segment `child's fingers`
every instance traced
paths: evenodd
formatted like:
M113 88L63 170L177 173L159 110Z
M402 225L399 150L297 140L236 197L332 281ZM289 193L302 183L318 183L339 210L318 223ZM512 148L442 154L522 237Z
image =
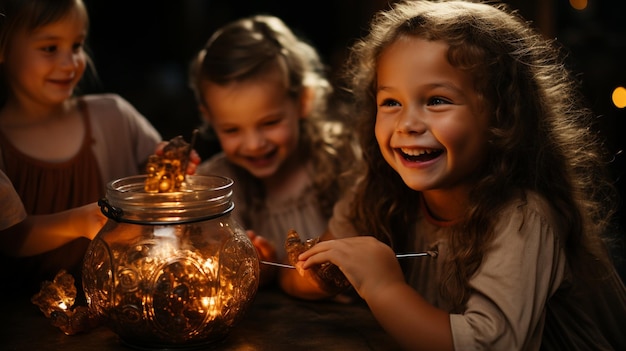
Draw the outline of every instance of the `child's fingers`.
M273 244L263 237L256 234L253 230L248 230L246 233L255 247L260 258L260 259L272 261L276 260L276 250Z
M337 263L332 261L334 261L333 250L332 242L323 242L324 244L321 243L314 246L300 255L299 259L303 269L307 269L315 265L323 264L328 262Z
M192 149L189 155L189 162L187 162L187 166L186 171L187 174L191 175L195 174L197 167L201 162L201 159L199 155L196 151L195 149Z
M187 163L186 174L190 175L194 175L196 173L197 165L191 162Z
M202 162L201 158L195 149L192 149L190 153L189 158L190 163L197 165L198 165Z
M256 236L256 233L252 230L246 230L246 233L248 237L252 242Z
M166 141L162 141L157 144L157 146L155 152L156 155L163 155L163 151L164 147L169 143Z
M321 241L316 244L307 250L301 253L297 258L301 261L305 261L310 258L310 257L318 254L331 248L334 243L335 240L329 240L325 241Z
M186 172L191 175L195 174L197 167L201 162L201 158L194 148L192 149L189 155L189 162L187 163L187 167Z

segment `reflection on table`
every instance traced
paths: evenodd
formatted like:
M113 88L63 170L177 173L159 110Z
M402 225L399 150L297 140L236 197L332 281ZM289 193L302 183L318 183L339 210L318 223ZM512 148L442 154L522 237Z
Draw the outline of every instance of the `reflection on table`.
M365 304L361 302L349 304L327 301L305 301L294 299L275 289L261 289L243 319L232 331L226 339L204 350L225 350L246 351L269 350L273 351L290 350L339 350L343 351L358 350L400 350L396 343L383 331ZM51 326L50 321L27 298L7 304L0 318L0 348L5 351L22 350L56 350L72 351L77 350L132 350L121 342L117 336L106 327L100 327L86 333L69 336L62 333L58 328Z

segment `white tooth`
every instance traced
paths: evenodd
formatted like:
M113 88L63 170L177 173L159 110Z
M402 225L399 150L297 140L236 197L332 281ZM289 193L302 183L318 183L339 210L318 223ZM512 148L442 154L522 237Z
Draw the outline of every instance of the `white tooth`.
M422 149L409 149L401 148L401 151L406 154L410 156L419 156L425 154L429 154L433 152L433 150L426 149L428 150Z

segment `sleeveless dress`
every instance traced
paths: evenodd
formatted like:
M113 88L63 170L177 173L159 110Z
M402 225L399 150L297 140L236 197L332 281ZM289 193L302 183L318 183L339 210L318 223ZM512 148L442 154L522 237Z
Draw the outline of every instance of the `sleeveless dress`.
M13 146L0 130L0 145L5 171L21 199L28 214L49 214L95 202L104 195L104 187L97 161L90 146L93 142L90 120L85 102L79 99L79 107L85 128L84 140L77 154L67 161L55 163L38 160L21 152ZM10 269L10 284L19 290L31 293L38 292L42 280L52 280L61 269L65 269L75 277L78 285L83 257L89 243L88 238L78 238L56 249L36 256L21 258L7 258Z

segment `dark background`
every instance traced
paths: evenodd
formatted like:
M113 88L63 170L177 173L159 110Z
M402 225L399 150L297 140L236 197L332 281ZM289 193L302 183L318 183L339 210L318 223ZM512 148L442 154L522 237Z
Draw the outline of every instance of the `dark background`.
M367 23L375 11L387 6L388 1L374 0L323 0L309 1L287 0L244 0L238 1L186 0L172 1L84 0L90 13L91 25L88 44L99 75L100 85L88 88L87 92L115 92L127 99L152 122L166 140L180 134L189 140L192 130L201 123L193 96L187 85L187 65L215 29L228 22L244 16L260 13L272 14L281 17L295 32L308 40L318 49L329 69L332 78L338 70L349 46L355 38L365 33ZM506 2L535 24L547 37L556 39L570 51L568 64L581 78L583 91L590 106L598 116L598 131L606 140L607 148L616 155L610 166L622 197L626 198L624 179L626 167L625 155L621 152L625 146L626 109L619 109L611 103L611 93L616 86L626 86L626 13L624 0L589 0L587 8L582 11L573 9L567 0L510 0ZM201 142L195 146L203 157L210 155L214 150ZM619 218L622 228L626 228L626 216L622 207Z

